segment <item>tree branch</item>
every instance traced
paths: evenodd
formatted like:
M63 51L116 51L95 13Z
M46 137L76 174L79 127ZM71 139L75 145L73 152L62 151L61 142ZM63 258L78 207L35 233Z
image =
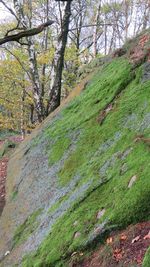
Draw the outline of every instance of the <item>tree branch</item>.
M19 23L17 23L17 25L13 28L7 31L5 35L5 37L9 35L10 32L17 30L26 30L24 28L20 28L19 25Z
M1 47L4 49L14 57L18 62L27 75L30 80L31 80L31 77L29 72L21 61L19 57L12 52L12 51L5 47Z
M14 9L12 9L2 0L0 0L0 4L1 2L9 12L15 17L18 22L19 22L19 19L13 10Z
M55 22L51 20L47 21L47 22L40 25L38 27L23 31L13 35L5 36L4 38L0 39L0 45L1 45L8 42L13 41L19 42L20 39L24 37L27 37L36 35L42 32L44 29L45 28L53 24Z
M113 26L117 24L111 23L97 23L99 24L94 24L82 25L81 29L82 28L85 28L97 26ZM74 28L68 30L70 31L73 31L78 29L78 27Z

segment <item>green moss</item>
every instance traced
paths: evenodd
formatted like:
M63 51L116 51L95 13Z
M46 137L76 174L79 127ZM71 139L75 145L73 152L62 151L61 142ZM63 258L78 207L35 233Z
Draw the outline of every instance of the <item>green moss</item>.
M62 135L60 139L59 137L59 139L53 146L51 152L50 150L49 159L49 164L51 165L60 160L63 155L65 152L69 147L71 142L70 139L65 137L66 136L62 137Z
M10 130L6 129L5 130L1 129L0 134L0 140L4 140L4 141L10 137L11 136L15 136L20 134L21 133Z
M14 234L13 241L13 246L19 245L20 244L26 240L30 235L30 234L34 232L34 231L37 227L38 226L38 222L36 221L38 216L40 215L41 211L41 209L38 210L33 213L26 219L24 223L18 226Z
M150 247L149 247L145 255L143 262L142 267L149 267L150 265Z
M26 267L31 266L55 266L62 259L66 259L73 251L77 251L85 248L88 240L97 224L107 221L107 227L125 228L128 224L144 220L148 220L150 215L150 209L149 205L150 199L150 194L149 190L150 180L148 175L149 171L149 144L145 143L140 140L136 142L135 139L139 134L149 138L149 122L150 106L149 91L150 81L140 84L141 68L133 75L130 64L124 58L120 58L105 66L93 79L85 91L78 97L66 108L62 112L62 119L58 121L56 120L54 125L46 129L45 134L56 140L48 151L52 158L50 160L51 164L59 161L71 144L71 140L67 140L69 135L74 133L79 132L80 136L76 144L76 148L70 153L59 173L59 185L66 186L78 174L81 178L76 186L76 190L87 183L91 180L93 180L87 191L72 206L54 225L51 232L43 242L35 254L24 261ZM114 106L107 114L101 126L98 119L100 114L111 102ZM137 179L131 188L128 188L129 180L136 174ZM106 211L102 218L97 219L97 212L104 208ZM80 233L79 238L73 238L76 232ZM28 261L34 263L29 266ZM58 208L57 204L52 209ZM73 222L78 222L75 226Z
M18 190L16 190L12 192L11 199L13 200L17 197L18 193Z
M1 159L4 155L8 154L11 149L16 147L16 143L12 141L8 140L6 141L5 141L0 150L0 157Z
M56 211L58 207L59 209L60 204L68 199L69 195L67 194L63 196L57 201L55 202L57 203L55 203L49 208L48 213L52 213L51 214L55 211Z

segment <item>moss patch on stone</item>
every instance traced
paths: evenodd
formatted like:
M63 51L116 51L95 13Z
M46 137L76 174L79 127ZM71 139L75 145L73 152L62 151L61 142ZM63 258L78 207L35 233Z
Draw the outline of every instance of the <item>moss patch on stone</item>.
M37 227L38 225L37 218L40 214L41 213L41 209L38 210L34 212L26 219L24 223L18 226L14 234L13 241L13 247L18 245L25 241L34 231Z
M8 140L7 139L1 147L0 152L0 160L3 156L7 155L8 155L8 154L12 148L15 148L17 144L15 142Z
M125 58L119 58L114 60L101 69L93 79L84 92L78 97L66 108L62 112L62 119L56 122L45 130L45 134L55 141L47 152L50 158L50 164L56 164L72 144L72 139L67 139L75 132L80 132L80 137L76 145L75 149L71 151L58 174L59 184L62 188L70 183L77 174L81 177L78 181L76 188L77 189L91 181L87 190L66 212L53 226L51 231L39 248L34 254L25 258L22 267L65 266L66 259L75 251L79 251L88 247L91 242L101 240L101 234L95 235L99 228L105 231L114 228L125 228L128 224L150 219L150 194L149 190L150 180L148 176L150 159L149 148L149 143L140 138L141 134L145 138L149 138L150 118L150 105L149 92L150 80L144 83L140 83L141 68L137 69L135 73L133 73L131 66ZM137 178L131 188L127 188L131 179L135 174ZM99 219L97 219L97 214L101 209L105 209L104 215ZM99 116L105 110L103 123L99 123ZM58 204L52 208L57 210ZM107 111L111 104L113 106Z

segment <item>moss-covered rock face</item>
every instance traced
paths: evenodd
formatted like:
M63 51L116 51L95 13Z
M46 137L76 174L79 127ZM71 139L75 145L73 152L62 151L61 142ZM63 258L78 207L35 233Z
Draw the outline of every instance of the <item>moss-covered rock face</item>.
M4 142L0 148L0 160L3 156L8 155L8 152L10 155L10 150L13 148L15 148L17 144L15 144L17 143L9 140L8 140Z
M125 57L120 57L104 64L90 81L85 90L68 105L64 106L61 111L46 121L30 140L23 143L13 156L9 165L7 192L7 202L0 223L1 230L0 237L4 237L3 244L0 240L1 266L12 266L12 263L23 267L62 266L67 266L67 259L73 252L82 250L92 246L98 242L112 229L123 228L130 224L150 219L150 181L149 177L150 147L150 101L149 94L150 80L143 81L142 76L146 66L142 65L133 70L132 66ZM8 249L10 253L7 257L3 256ZM41 213L33 213L40 209Z
M34 231L37 227L37 222L36 220L39 215L41 212L40 208L39 210L36 211L32 214L25 220L23 224L19 225L17 229L15 231L13 239L13 247L17 246L28 238Z

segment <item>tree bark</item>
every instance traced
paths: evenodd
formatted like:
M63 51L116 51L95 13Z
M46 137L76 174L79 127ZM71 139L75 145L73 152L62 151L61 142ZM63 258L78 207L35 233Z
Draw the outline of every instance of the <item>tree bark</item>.
M24 104L25 100L25 90L24 85L22 89L21 100L21 122L20 120L21 127L20 125L21 129L21 133L22 139L23 141L25 137L25 108Z
M43 94L42 83L40 80L39 70L38 70L36 53L34 45L34 41L32 37L32 36L41 32L47 27L54 23L52 22L54 21L48 20L48 21L42 24L38 27L30 30L31 31L25 30L25 32L29 33L25 36L27 43L28 47L28 51L30 66L30 72L32 87L34 101L35 109L37 116L38 122L41 122L45 117L45 112L43 100ZM29 1L29 10L28 15L25 15L22 2L19 0L14 0L14 5L17 15L18 18L19 16L20 25L26 29L29 28L27 27L32 28L32 3L33 2Z
M98 8L96 13L95 22L96 26L94 26L93 41L94 56L94 59L96 57L98 52L97 47L97 41L98 27L99 27L98 24L100 16L101 2L101 0L98 6Z
M52 71L51 76L51 83L50 87L49 98L47 106L47 110L46 115L53 111L60 105L61 95L61 84L62 74L64 62L64 55L67 42L68 33L69 29L69 24L71 13L71 2L73 1L69 1L65 3L64 4L64 14L62 20L62 25L61 32L58 37L56 49L54 59Z
M42 88L39 76L37 65L37 61L35 52L34 45L33 41L31 37L29 37L28 40L28 50L30 65L30 69L31 79L33 91L33 96L34 100L35 108L37 115L38 121L41 122L44 118L44 110L43 101L42 92Z

